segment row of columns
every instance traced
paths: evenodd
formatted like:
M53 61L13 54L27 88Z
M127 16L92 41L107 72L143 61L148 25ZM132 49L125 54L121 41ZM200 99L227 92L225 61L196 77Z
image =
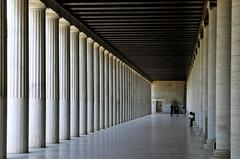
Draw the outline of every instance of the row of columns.
M202 139L206 140L205 148L213 147L213 143L216 142L216 150L214 151L213 158L234 159L238 159L240 155L240 129L239 125L240 121L240 67L239 63L240 57L240 22L239 18L240 14L240 0L220 0L214 6L210 3L209 14L209 25L203 26L203 33L196 49L196 54L192 69L187 82L187 101L188 111L195 112L196 114L196 125L201 135Z
M51 9L47 9L41 1L37 0L0 0L0 75L0 158L6 158L6 152L11 153L23 153L28 152L29 148L37 148L44 147L48 144L52 144L59 143L60 140L68 140L73 137L77 137L119 124L151 113L151 83L144 78L133 69L81 31Z
M50 9L46 9L45 5L41 1L35 0L7 0L0 0L0 7L0 75L0 158L6 158L6 151L9 153L21 153L28 152L29 148L35 148L44 147L48 144L59 143L60 140L66 140L96 131L149 114L151 105L151 84L130 67L115 56L66 20Z

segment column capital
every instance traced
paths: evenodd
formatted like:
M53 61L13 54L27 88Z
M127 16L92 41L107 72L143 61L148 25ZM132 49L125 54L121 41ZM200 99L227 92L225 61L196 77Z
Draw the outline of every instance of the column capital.
M94 42L94 47L99 47L100 45L96 42Z
M62 18L60 18L59 21L59 25L64 26L70 26L70 24L66 19Z
M109 57L113 57L113 54L111 53L109 53Z
M107 50L104 51L105 54L109 54L109 51Z
M79 32L79 29L73 25L71 25L70 28L70 32Z
M56 12L49 8L47 9L46 10L46 16L51 18L55 18L55 19L59 18L59 16Z
M116 60L117 58L117 57L113 55L113 60Z
M104 51L106 49L104 47L100 46L99 50L100 48L100 51Z
M39 0L29 0L29 8L32 9L45 9L46 8L44 3L43 3Z
M94 41L92 38L88 37L87 39L87 43L93 43Z
M87 35L85 33L81 32L79 34L81 39L82 38L87 38Z

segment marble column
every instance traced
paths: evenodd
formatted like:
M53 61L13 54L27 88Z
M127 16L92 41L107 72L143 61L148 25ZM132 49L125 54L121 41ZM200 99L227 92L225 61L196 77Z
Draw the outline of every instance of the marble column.
M74 26L71 26L70 29L70 136L73 137L78 137L79 135L79 29Z
M59 17L53 10L47 8L46 13L46 143L53 144L58 143L59 141L59 19L58 21Z
M93 69L93 43L94 43L93 39L89 38L87 38L87 132L90 133L94 131L94 83L93 78L94 74Z
M116 95L117 95L116 89L117 91L116 84L116 58L117 57L113 56L113 67L112 65L113 69L112 71L113 76L112 79L113 77L112 81L113 95L112 101L113 99L113 125L116 125L117 123L117 99Z
M240 14L240 1L238 0L232 0L232 32L231 49L232 47L231 56L231 159L238 159L240 155L240 129L239 125L240 121L240 97L239 99L240 91L240 67L239 63L240 57L240 22L239 18Z
M125 82L125 63L123 63L122 68L122 122L125 122L126 105L125 104L126 100L125 95L125 85L126 87Z
M80 93L80 135L84 135L87 134L87 35L82 32L80 32L79 37L79 69Z
M93 67L94 71L94 131L96 131L100 130L100 119L99 121L100 113L99 109L100 103L100 86L99 75L100 77L99 68L99 44L95 42L94 45L93 56L94 60L93 64L94 62L94 69Z
M129 100L128 105L129 109L128 120L131 120L131 80L130 67L128 67L128 88L129 86L128 91L128 96Z
M41 1L37 0L30 0L29 3L29 131L29 147L34 148L38 148L45 147L45 142L46 136L45 132L46 122L45 120L46 118L45 87L46 89L45 80L45 25L45 5Z
M116 78L115 76L116 80L116 115L117 113L116 117L116 121L118 125L120 122L120 96L119 81L120 81L119 74L119 61L120 63L119 59L116 59Z
M198 117L199 121L198 119L199 125L198 124L199 128L198 133L200 135L202 135L203 129L203 37L201 37L200 40L199 57L199 61L198 76L199 80L198 78L198 95L199 93L198 100Z
M203 48L203 64L202 70L203 68L203 78L202 82L203 86L203 98L202 96L203 102L203 115L202 119L203 127L203 132L202 136L205 141L207 133L207 128L208 106L208 25L209 24L205 25L204 30Z
M131 116L131 120L133 120L133 115L134 111L133 104L133 79L132 68L130 68L130 102Z
M6 19L7 15L6 13L7 9L7 1L5 0L1 0L0 3L0 75L1 73L0 80L0 158L6 158L6 148L7 128L7 83L7 58L7 42L6 44L7 38L7 26L6 28L7 23Z
M100 79L100 108L99 106L100 110L100 129L104 129L105 127L105 92L104 94L105 90L104 84L105 86L104 79L104 74L105 76L104 71L104 51L105 49L101 46L99 49L99 65L100 77L99 81Z
M128 96L128 71L127 67L129 66L125 65L125 94L126 100L125 104L126 106L125 105L126 109L125 113L126 111L125 117L125 121L128 121L128 115L129 111L128 106L128 99L129 101Z
M217 41L216 48L217 46L216 59L216 149L214 153L214 158L230 158L230 91L231 61L231 1L227 0L219 0L217 8Z
M104 94L105 100L105 128L109 127L109 53L106 49L104 52L104 85L105 91L104 89L105 96Z
M122 67L122 63L123 64L121 60L119 63L119 102L120 100L119 105L119 110L120 114L119 112L120 117L119 118L119 122L122 123L123 121L123 84L122 79L123 81L123 76L122 71L123 73L122 69L123 71Z
M217 11L216 7L210 10L209 16L209 37L208 46L209 46L208 50L209 54L208 59L208 131L206 145L208 147L213 148L213 145L215 137L215 132L216 126L215 128L216 118L216 105L215 101L216 97L216 9Z
M110 53L109 56L109 126L113 126L113 54Z
M69 140L70 138L70 23L63 18L60 18L59 23L59 108L60 106L59 113L59 131L60 139L63 140Z
M7 15L8 19L7 28L7 72L7 109L7 149L8 153L23 153L28 152L28 112L29 114L28 105L29 105L28 98L29 77L28 64L28 1L24 0L7 0Z
M129 122L130 118L130 77L129 70L129 66L127 66L127 96L128 100L127 105L128 112L127 119Z

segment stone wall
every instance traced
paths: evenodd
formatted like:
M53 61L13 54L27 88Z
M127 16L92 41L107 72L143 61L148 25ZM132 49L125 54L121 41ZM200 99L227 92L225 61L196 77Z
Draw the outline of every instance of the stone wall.
M177 102L181 108L184 104L184 93L185 81L154 81L152 84L152 105L153 105L152 109L153 113L156 108L155 107L156 100L160 100L162 105L162 111L165 112L169 112L171 103L172 100L177 101Z

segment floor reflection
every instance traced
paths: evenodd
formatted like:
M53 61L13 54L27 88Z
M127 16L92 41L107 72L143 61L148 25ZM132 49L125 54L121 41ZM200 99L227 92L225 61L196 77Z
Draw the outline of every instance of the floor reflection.
M61 144L52 145L48 145L46 149L36 149L30 150L30 153L18 155L8 155L8 158L17 159L205 159L210 158L211 152L203 149L201 143L196 136L194 136L189 127L185 116L175 117L171 117L165 114L153 114L148 116L103 130L68 141L62 141Z

